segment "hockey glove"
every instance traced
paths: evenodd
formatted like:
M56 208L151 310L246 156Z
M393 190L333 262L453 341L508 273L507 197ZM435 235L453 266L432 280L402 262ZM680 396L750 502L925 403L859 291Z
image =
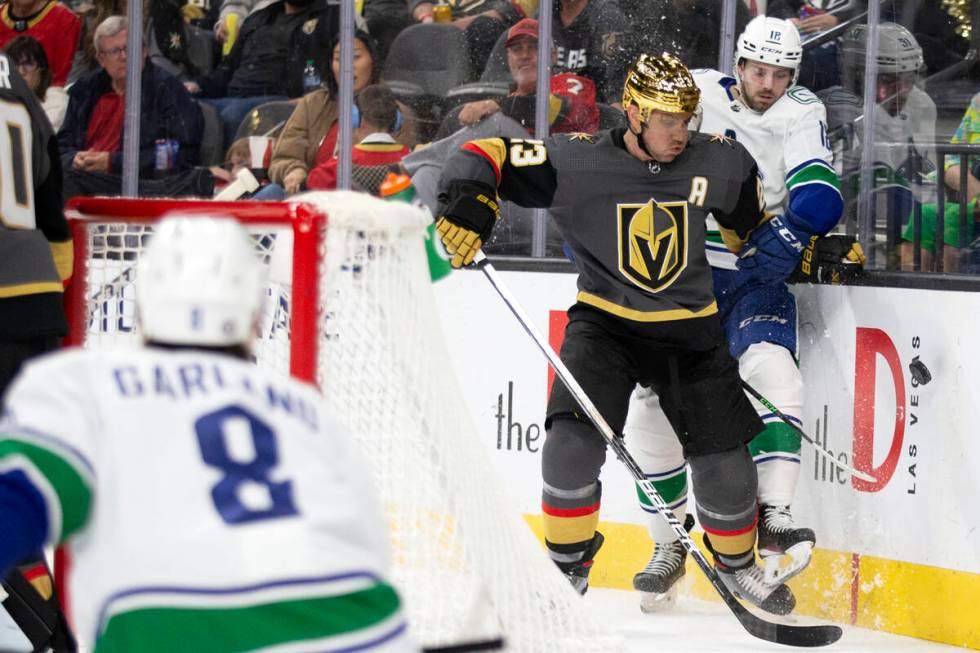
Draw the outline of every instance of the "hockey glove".
M781 216L775 216L767 222L755 228L739 254L739 258L736 264L738 269L764 284L783 282L797 266L804 248L799 238L807 236L790 228Z
M789 278L789 282L804 283L843 284L857 277L863 270L865 259L862 247L854 237L845 235L831 235L827 236L812 236L804 250L799 265Z
M469 264L491 234L494 224L499 218L499 206L496 200L496 193L490 185L470 180L455 180L450 183L448 190L439 196L440 205L446 207L436 224L436 229L448 253L452 255L451 264L455 269Z

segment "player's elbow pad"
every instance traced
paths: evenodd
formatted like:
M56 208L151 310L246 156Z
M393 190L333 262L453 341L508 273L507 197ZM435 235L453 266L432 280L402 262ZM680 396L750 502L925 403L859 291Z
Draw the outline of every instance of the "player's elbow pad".
M840 192L828 184L809 184L805 186L791 191L787 210L784 216L784 221L803 242L812 235L824 235L832 229L839 221L843 210L843 201Z

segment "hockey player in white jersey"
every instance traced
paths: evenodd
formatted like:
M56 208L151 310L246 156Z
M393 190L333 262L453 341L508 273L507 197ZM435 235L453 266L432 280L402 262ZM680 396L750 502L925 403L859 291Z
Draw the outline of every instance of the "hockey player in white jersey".
M935 180L930 177L936 170L934 150L937 112L936 103L918 84L925 65L922 47L908 29L896 23L885 22L876 26L877 36L874 124L874 177L873 211L883 222L887 221L896 231L911 215L915 202L927 203L935 200ZM864 73L870 30L867 25L854 25L841 38L842 85L822 90L819 94L827 109L829 132L842 180L845 199L845 221L856 221L865 120L863 116Z
M727 249L710 217L707 247L713 274L714 290L732 355L738 359L741 376L800 426L803 386L796 360L796 303L783 280L798 264L802 245L830 230L840 219L842 203L838 180L828 146L824 107L813 93L795 84L803 52L797 30L789 21L761 16L752 19L738 39L734 77L712 70L691 71L702 94L703 118L700 131L740 141L757 161L768 212L779 214L786 228L755 244L754 254L739 259ZM767 575L759 582L782 583L807 565L815 537L813 530L797 526L790 510L800 471L800 435L753 399L767 428L748 445L757 467L759 507L758 550L766 561ZM682 453L653 392L639 386L631 399L625 434L639 464L683 523L687 509L687 473ZM683 574L686 554L675 535L640 492L641 507L649 514L651 535L656 545L649 564L633 578L645 612L668 606L676 593L675 584ZM792 555L791 565L781 559L789 550Z
M139 266L137 305L146 346L136 350L74 350L52 355L28 366L6 395L7 412L0 426L0 570L43 544L68 546L72 564L69 582L70 608L81 640L97 653L349 650L387 652L417 650L410 641L398 594L386 580L389 544L382 510L345 429L332 419L317 391L294 380L272 376L250 362L247 349L262 300L261 269L247 234L233 219L183 217L162 220Z

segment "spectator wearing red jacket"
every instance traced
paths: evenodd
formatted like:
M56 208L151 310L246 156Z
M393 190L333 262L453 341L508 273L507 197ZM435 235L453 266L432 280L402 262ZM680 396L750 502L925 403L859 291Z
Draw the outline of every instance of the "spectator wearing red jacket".
M353 139L358 142L352 147L352 184L355 188L378 196L380 186L389 172L397 171L401 160L410 150L406 146L396 142L393 136L401 127L402 117L390 88L380 84L366 86L356 97L353 106ZM327 190L336 188L338 159L335 155L314 167L307 177L307 187L312 190Z

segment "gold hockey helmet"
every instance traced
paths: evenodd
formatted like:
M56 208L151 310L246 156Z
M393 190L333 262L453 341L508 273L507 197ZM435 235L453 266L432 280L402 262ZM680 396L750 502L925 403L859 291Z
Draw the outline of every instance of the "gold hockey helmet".
M641 123L646 123L652 110L658 110L669 113L696 112L700 98L700 92L686 66L676 57L668 53L663 53L660 57L642 53L628 71L624 86L622 103L625 111L631 103L637 106Z

